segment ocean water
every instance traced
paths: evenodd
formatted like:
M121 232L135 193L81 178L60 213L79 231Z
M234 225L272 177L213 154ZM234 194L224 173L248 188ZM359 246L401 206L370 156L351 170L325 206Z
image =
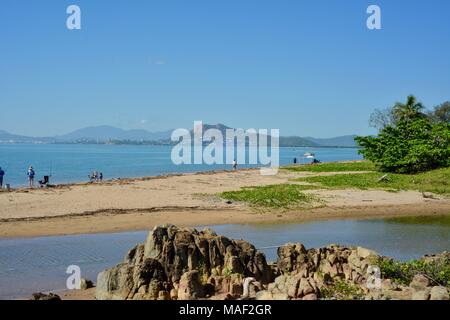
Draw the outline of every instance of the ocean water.
M324 221L295 224L257 224L209 226L218 233L231 238L247 240L264 253L269 261L275 261L277 257L276 247L289 242L301 242L308 248L325 246L332 243L367 247L375 250L381 254L393 257L404 261L425 255L450 250L450 216L434 216L432 217L415 217L373 220L346 220ZM32 292L65 290L67 275L67 266L78 265L83 276L95 281L98 273L121 262L129 249L145 241L148 231L134 232L47 237L20 239L0 239L0 299L10 299L28 297Z
M61 144L0 144L0 165L6 173L4 181L14 187L23 186L28 182L26 173L29 165L34 167L37 178L41 179L43 175L51 175L50 183L69 183L87 181L89 173L93 171L102 172L105 179L132 177L152 176L171 173L178 173L215 170L230 169L230 165L208 165L204 164L176 165L171 161L171 155L172 147L168 146L101 145ZM280 164L284 165L292 163L294 157L297 157L299 162L303 160L302 155L306 152L314 152L317 158L324 162L362 159L355 148L279 148ZM240 167L250 167L253 165L240 165Z

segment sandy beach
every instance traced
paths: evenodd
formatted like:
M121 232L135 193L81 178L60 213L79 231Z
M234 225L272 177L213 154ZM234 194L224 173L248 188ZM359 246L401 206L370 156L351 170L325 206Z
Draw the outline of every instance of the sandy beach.
M238 223L270 223L336 219L368 218L394 216L448 214L450 210L450 199L442 197L432 199L424 198L422 193L413 191L391 192L379 190L309 190L304 192L315 194L324 201L320 206L305 209L268 211L262 212L249 207L243 203L228 203L216 196L219 192L237 190L242 187L287 183L292 183L289 179L327 173L294 172L282 170L275 176L262 176L257 169L233 171L213 172L110 181L96 184L75 184L46 189L20 190L0 193L0 237L26 237L140 230L149 229L156 225L170 223L182 226L207 225Z

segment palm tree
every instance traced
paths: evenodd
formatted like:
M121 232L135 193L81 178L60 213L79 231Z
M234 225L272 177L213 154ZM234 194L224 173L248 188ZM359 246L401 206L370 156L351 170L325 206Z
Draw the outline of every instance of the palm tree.
M394 105L393 110L394 115L397 120L403 119L408 121L418 117L422 117L426 116L421 112L425 109L422 103L417 101L416 97L412 95L409 95L405 104L398 102Z

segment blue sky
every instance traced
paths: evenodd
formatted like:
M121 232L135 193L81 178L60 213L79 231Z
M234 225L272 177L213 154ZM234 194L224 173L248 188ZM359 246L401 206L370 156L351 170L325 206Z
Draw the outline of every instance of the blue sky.
M413 93L427 106L431 107L450 98L450 2L446 0L422 1L365 1L361 0L297 1L220 0L216 1L108 1L104 0L36 1L1 0L0 12L0 128L14 133L32 135L51 135L64 133L85 126L108 124L128 129L142 128L154 131L180 127L192 127L194 120L246 128L279 128L282 135L308 135L322 137L356 133L366 134L375 132L367 126L372 109L387 107ZM382 11L382 30L367 30L366 25L368 4L378 4ZM82 30L66 29L66 9L71 3L81 7Z

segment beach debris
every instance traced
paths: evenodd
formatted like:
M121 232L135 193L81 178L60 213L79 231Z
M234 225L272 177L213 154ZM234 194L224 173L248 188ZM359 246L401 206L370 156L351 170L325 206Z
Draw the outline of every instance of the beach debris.
M428 199L439 200L439 198L435 197L434 194L427 192L422 192L422 194L423 198Z
M61 299L58 295L51 293L46 294L41 292L37 292L39 293L33 293L31 299L29 300L61 300Z
M384 175L379 178L378 177L378 182L387 181L389 181L388 174L384 174Z

